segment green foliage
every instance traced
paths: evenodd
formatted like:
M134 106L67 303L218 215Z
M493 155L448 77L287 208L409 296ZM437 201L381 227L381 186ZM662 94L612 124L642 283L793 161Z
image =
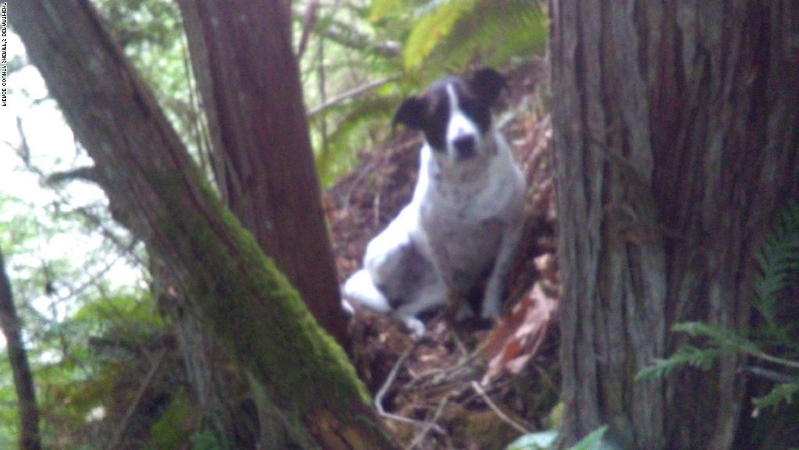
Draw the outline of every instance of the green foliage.
M607 431L608 427L605 425L593 431L583 438L583 439L573 446L571 450L591 450L599 447L602 439Z
M194 434L190 437L191 447L194 450L223 450L224 448L217 434L210 430L205 430Z
M331 113L335 115L336 125L331 133L327 137L323 145L318 145L319 150L316 157L317 170L323 185L328 185L354 166L356 153L352 149L359 147L359 130L370 129L374 122L389 123L391 119L390 112L400 101L398 96L390 95L368 97L342 108L336 108L324 114L326 116Z
M161 417L151 428L151 437L147 447L148 450L168 450L182 448L188 443L191 437L191 433L185 425L185 423L192 413L191 408L191 404L185 393L180 389L173 397L169 406L163 413Z
M666 359L656 359L652 365L643 369L637 374L636 379L641 380L657 377L667 376L680 367L684 365L689 365L704 370L709 370L721 353L721 350L717 348L705 348L701 349L691 345L685 345L676 351L673 355Z
M452 34L453 29L460 19L466 16L473 11L476 4L476 0L464 0L460 1L439 2L439 5L431 8L427 5L429 12L421 16L410 32L403 52L405 69L418 69L431 54L435 48L447 42L447 38Z
M545 450L553 448L557 440L558 432L553 430L526 434L520 437L506 447L506 450Z
M524 435L509 445L505 450L547 450L556 448L557 435L557 431L546 431L544 432L532 433ZM602 440L608 428L606 425L597 429L590 433L568 450L592 450L606 448L614 448L612 447L602 447Z
M778 319L785 305L781 303L779 294L786 288L799 285L799 203L789 203L775 221L772 232L767 238L756 258L762 273L755 279L755 290L756 296L753 305L765 321L759 335L760 339L771 344L784 346L792 352L794 358L799 357L799 327L796 322L786 324Z
M535 54L542 54L546 46L548 31L546 17L539 2L535 0L509 0L500 2L489 0L474 0L466 2L454 1L446 3L421 19L411 32L403 53L406 70L421 70L425 73L435 72L430 68L440 68L461 72L469 65L478 62L482 65L503 65L513 56L529 57ZM451 28L441 33L430 32L428 22L436 23L444 17L443 23L451 23Z
M507 0L498 2L493 0L434 0L422 3L415 1L382 0L373 2L371 19L378 21L382 19L401 17L408 23L408 30L403 38L403 66L408 73L424 73L426 81L449 71L461 72L475 62L483 65L504 65L513 56L527 57L544 52L548 34L547 22L542 3L538 0Z
M799 396L799 382L795 382L791 383L786 383L778 384L765 396L754 399L755 405L759 408L776 407L782 402L789 404L794 401L794 396Z
M320 6L314 32L320 44L309 46L301 61L306 99L309 105L320 105L327 98L354 89L373 80L392 79L383 87L366 91L325 109L313 117L311 130L317 154L317 169L325 186L350 169L356 160L355 155L361 148L377 144L389 136L390 117L402 98L411 93L418 93L427 83L445 74L465 72L478 65L505 66L515 57L527 58L544 52L548 31L546 16L541 0L374 0L368 9L360 8L345 0L329 9ZM381 51L389 42L402 50L396 53ZM298 20L298 31L304 24Z
M775 407L782 403L790 403L799 390L799 335L795 319L789 317L790 306L796 309L795 298L793 306L783 294L787 289L799 287L799 204L791 203L776 218L772 231L757 254L756 259L760 268L760 274L755 281L755 294L751 304L762 320L761 325L745 333L723 328L717 325L699 322L676 323L671 331L684 333L699 341L699 345L686 344L680 348L669 358L656 360L653 365L642 370L637 375L638 379L666 376L684 365L689 365L702 370L709 370L721 355L735 352L747 356L785 372L775 372L771 377L776 383L768 394L753 401L758 408Z
M202 161L206 150L204 144L207 134L204 115L198 103L199 93L195 92L193 75L189 59L188 46L178 5L174 0L96 0L98 8L106 19L116 40L121 44L126 54L136 67L138 72L153 90L161 107L187 147L198 160Z

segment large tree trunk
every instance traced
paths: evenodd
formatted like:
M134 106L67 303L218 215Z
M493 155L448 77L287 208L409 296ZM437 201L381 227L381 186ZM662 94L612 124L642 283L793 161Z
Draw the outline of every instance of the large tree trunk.
M668 331L673 322L699 320L738 330L747 325L754 268L753 254L776 211L797 191L799 152L799 4L795 0L718 0L649 2L641 0L554 0L550 1L554 134L559 202L561 267L563 272L562 354L565 443L569 444L603 424L610 425L610 438L629 448L730 448L741 412L744 381L738 355L726 355L710 373L686 369L666 379L634 382L636 373L657 358L667 356L682 341Z
M275 258L276 264L298 290L319 323L343 345L346 340L346 329L339 302L336 272L322 212L318 185L302 101L297 63L292 52L288 2L257 1L226 3L207 1L181 0L180 5L191 51L192 63L201 93L210 131L216 181L225 203L256 239L264 252ZM182 351L201 404L208 405L224 435L240 438L249 431L242 424L250 423L246 410L228 404L233 397L227 391L236 386L222 374L225 355L214 351L213 340L191 315L172 314ZM290 440L290 428L278 410L267 411L261 406L260 445L266 448L285 448ZM242 23L239 17L256 18ZM205 345L190 345L196 341Z
M96 177L108 195L113 213L145 240L149 248L171 268L187 297L196 301L199 313L266 393L280 407L297 432L295 443L304 448L315 444L328 449L396 448L369 405L369 398L342 350L316 323L289 282L261 252L256 242L204 183L184 147L153 98L112 40L88 0L53 0L20 3L9 18L26 45L30 59L38 67L71 126L96 163Z
M6 340L6 345L18 401L18 406L20 421L19 448L23 450L36 450L41 449L41 439L39 431L39 410L37 404L33 378L30 368L22 336L22 329L14 301L10 281L7 274L4 257L0 250L0 328Z
M224 201L298 290L319 323L343 345L346 341L346 327L341 308L336 270L323 212L319 184L309 137L298 68L292 45L290 2L282 0L225 2L211 0L180 0L180 4L189 41L192 59L209 124L216 179Z

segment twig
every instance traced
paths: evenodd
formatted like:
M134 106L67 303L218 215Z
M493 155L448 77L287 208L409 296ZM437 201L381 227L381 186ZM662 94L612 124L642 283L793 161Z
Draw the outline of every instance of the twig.
M311 118L328 108L336 105L346 100L360 96L374 89L396 80L398 77L386 77L368 83L333 97L322 104L310 109L307 113L307 117Z
M743 352L748 354L756 358L771 362L780 365L794 369L799 369L799 362L781 358L773 356L761 351L752 351L747 349L743 349Z
M499 418L511 426L516 430L522 433L529 434L531 431L528 430L523 426L513 420L500 410L497 406L479 385L476 381L472 381L471 384L472 388L479 394L490 408L496 413Z
M416 346L418 341L412 344L398 359L393 367L384 383L376 395L374 400L376 409L382 416L387 414L384 409L382 404L383 398L392 385L401 366Z
M744 369L747 373L778 383L796 383L799 379L796 377L781 373L777 371L757 366L751 366Z
M418 426L429 426L437 432L443 434L445 431L435 424L431 424L428 422L415 420L402 416L391 413L385 411L382 404L383 399L393 383L400 368L412 351L417 346L419 341L415 341L398 359L389 374L386 380L376 395L374 401L376 410L382 417L396 421L410 424Z
M124 417L116 429L108 444L105 448L114 449L118 447L128 423L139 404L146 390L149 386L158 370L168 350L164 348L159 353L152 364L150 369L141 383L134 399L128 408Z
M461 370L468 369L468 366L480 356L486 343L481 343L472 353L465 357L460 358L456 364L452 366L444 368L433 368L420 373L411 372L412 379L409 385L417 385L422 382L422 380L429 377L433 377L437 375L443 375L443 380L448 381L454 378L460 374Z
M421 444L423 439L430 431L434 429L438 432L443 433L443 431L436 423L441 415L445 406L449 400L449 394L443 398L430 421L426 425L423 429L405 449L410 450Z
M413 438L413 441L404 448L407 450L411 450L422 444L423 439L431 430L435 430L436 432L445 436L444 431L438 426L437 422L449 400L449 395L446 395L438 405L432 419L426 424L422 431Z

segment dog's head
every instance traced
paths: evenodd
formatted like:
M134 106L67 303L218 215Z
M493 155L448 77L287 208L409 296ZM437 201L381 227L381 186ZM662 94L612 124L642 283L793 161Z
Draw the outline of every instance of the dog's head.
M504 77L491 68L484 68L475 72L471 78L452 76L444 78L432 84L423 96L407 98L401 105L394 116L394 124L400 123L412 129L422 130L427 143L434 151L435 159L448 161L452 163L496 151L490 143L491 117L490 107L506 84Z

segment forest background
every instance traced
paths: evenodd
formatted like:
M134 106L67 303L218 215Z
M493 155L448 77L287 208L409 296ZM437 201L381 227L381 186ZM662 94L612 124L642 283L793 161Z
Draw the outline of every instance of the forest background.
M677 448L689 444L722 448L754 442L763 449L795 442L797 329L795 325L796 213L797 119L795 90L797 9L791 2L768 5L741 1L735 8L684 6L673 2L623 15L623 9L577 8L573 2L531 2L381 0L370 2L295 2L284 25L277 14L262 17L290 37L290 52L297 55L314 156L313 165L323 188L331 186L359 163L358 154L390 138L390 114L401 99L443 74L491 64L509 71L545 54L549 16L552 20L552 95L545 82L537 100L544 112L552 107L560 184L561 238L565 307L563 313L564 443L571 443L603 424L611 426L607 439L628 448ZM280 442L378 442L386 436L336 415L333 403L295 415L297 405L316 406L311 398L286 396L285 385L268 377L269 365L246 358L248 349L229 334L204 296L184 295L221 291L218 282L185 290L177 262L192 267L180 247L155 258L144 249L154 237L141 230L148 214L128 215L117 207L127 193L111 190L111 204L91 182L110 182L87 168L99 142L71 136L43 84L11 35L10 108L3 109L4 163L9 187L2 199L2 252L16 302L4 305L4 333L11 329L9 366L3 366L0 444L41 436L46 447L245 448L255 443L281 449ZM112 37L135 66L135 77L122 64L122 78L140 93L139 76L194 162L176 159L179 168L196 167L199 177L213 183L227 204L298 287L312 313L339 343L347 339L328 294L312 295L286 250L262 240L242 189L250 180L219 168L245 169L231 152L220 164L218 125L229 97L207 97L209 87L224 92L198 65L197 48L215 52L211 11L224 16L213 2L169 1L93 1ZM22 394L14 343L25 343L39 404ZM39 13L76 12L61 16L93 20L88 1L53 3ZM434 442L446 446L453 429L437 430L432 409L409 445L420 445L416 437L439 433ZM204 62L234 69L256 67L259 63L228 51ZM8 2L8 12L24 36L40 24L15 2ZM348 379L348 370L326 337L320 347L333 375ZM92 129L87 118L65 107L78 135ZM677 35L683 46L654 46L676 29L705 31ZM200 184L190 188L200 204L217 211ZM288 300L276 303L303 322L304 313ZM349 402L364 394L357 384L343 384ZM211 216L216 231L232 226L226 215ZM271 266L245 251L258 270L273 274ZM217 35L217 44L240 43L241 35ZM360 419L374 420L359 401L352 402ZM85 98L80 99L92 112L108 106ZM292 297L278 276L276 296ZM236 234L230 241L234 250L249 248ZM149 97L130 104L153 112ZM474 394L497 417L489 396ZM101 31L93 41L102 51L108 47ZM621 43L635 43L640 53L632 56ZM522 432L547 426L536 422L523 424ZM268 311L257 305L231 314ZM27 428L34 413L42 430ZM184 217L186 230L203 224ZM209 318L222 340L207 332ZM672 132L683 152L672 152Z

